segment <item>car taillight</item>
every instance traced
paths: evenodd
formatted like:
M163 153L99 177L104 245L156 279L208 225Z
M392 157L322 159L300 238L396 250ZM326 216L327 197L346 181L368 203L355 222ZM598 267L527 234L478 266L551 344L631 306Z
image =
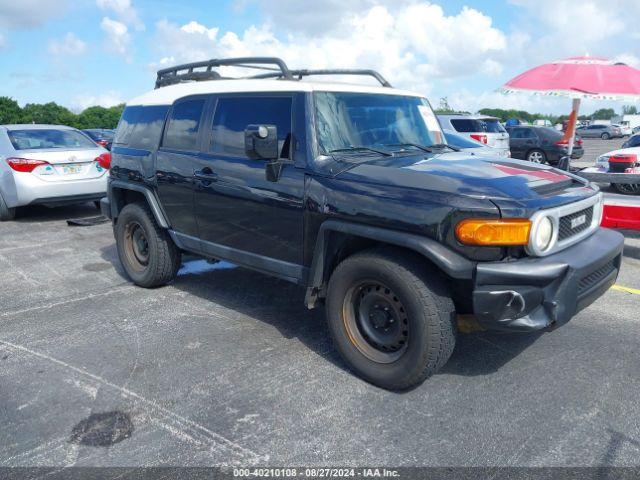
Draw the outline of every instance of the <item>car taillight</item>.
M109 152L105 152L96 158L96 162L103 168L108 170L109 168L110 170L111 159L111 155Z
M577 144L581 146L582 144L583 146L583 140L580 138L579 137L576 141Z
M470 137L477 141L481 143L486 144L488 143L488 139L487 135L477 134L471 134Z
M6 161L11 168L15 171L20 172L29 173L39 166L48 164L48 162L42 160L38 160L21 158L12 158L7 159Z
M96 140L98 141L94 142L103 147L106 147L108 145L108 141L104 140Z

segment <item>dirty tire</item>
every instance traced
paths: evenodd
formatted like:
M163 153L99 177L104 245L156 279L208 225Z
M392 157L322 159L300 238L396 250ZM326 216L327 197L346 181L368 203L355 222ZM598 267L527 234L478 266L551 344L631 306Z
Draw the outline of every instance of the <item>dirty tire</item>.
M416 386L439 370L448 360L454 348L456 338L455 309L446 285L437 271L429 266L417 255L398 249L385 247L372 249L352 255L339 264L330 278L326 304L326 311L329 327L335 346L343 358L358 375L373 384L389 390L405 390ZM360 326L373 316L368 309L362 314L362 308L371 293L364 292L368 287L367 282L380 283L391 291L391 297L404 307L405 317L400 320L407 325L406 342L402 350L383 355L383 361L373 359L361 341L367 334L354 333L352 318L356 318L355 324L363 331L372 331ZM358 307L353 307L353 292L356 285L360 285L356 300ZM377 358L378 354L374 350L373 355ZM379 323L373 328L380 329ZM386 343L383 348L389 348Z
M0 221L9 221L14 219L15 217L15 208L8 208L1 194L0 197Z
M174 279L181 264L181 254L165 230L159 227L147 205L142 203L133 203L125 206L121 211L114 229L118 254L120 260L126 272L135 284L147 288L152 288L164 285Z

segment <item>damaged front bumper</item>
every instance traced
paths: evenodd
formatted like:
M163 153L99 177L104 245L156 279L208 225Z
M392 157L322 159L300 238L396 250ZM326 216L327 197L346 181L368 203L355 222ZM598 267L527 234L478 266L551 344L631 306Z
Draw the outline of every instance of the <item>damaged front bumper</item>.
M567 322L581 310L585 308L606 292L616 281L621 263L624 239L620 233L600 228L594 234L573 246L550 256L539 258L532 257L508 262L478 263L476 267L473 296L473 309L478 322L485 328L493 330L518 331L535 331L555 328Z

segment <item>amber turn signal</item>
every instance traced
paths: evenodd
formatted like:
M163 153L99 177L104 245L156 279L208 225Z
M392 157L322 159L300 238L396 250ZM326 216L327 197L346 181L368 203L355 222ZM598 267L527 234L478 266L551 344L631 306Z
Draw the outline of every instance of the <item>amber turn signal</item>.
M456 236L459 241L466 245L489 246L504 246L527 245L529 241L529 237L531 229L531 221L527 219L468 219L460 222L456 228Z

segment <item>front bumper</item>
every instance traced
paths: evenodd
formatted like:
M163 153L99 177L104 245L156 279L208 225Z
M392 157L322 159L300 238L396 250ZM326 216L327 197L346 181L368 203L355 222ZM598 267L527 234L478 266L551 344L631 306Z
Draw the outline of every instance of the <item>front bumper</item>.
M473 296L473 307L475 316L483 327L493 330L522 331L534 331L555 328L569 321L573 316L596 300L615 283L621 265L624 237L618 232L601 228L592 235L575 245L555 254L541 258L528 258L509 262L479 263L476 268Z

